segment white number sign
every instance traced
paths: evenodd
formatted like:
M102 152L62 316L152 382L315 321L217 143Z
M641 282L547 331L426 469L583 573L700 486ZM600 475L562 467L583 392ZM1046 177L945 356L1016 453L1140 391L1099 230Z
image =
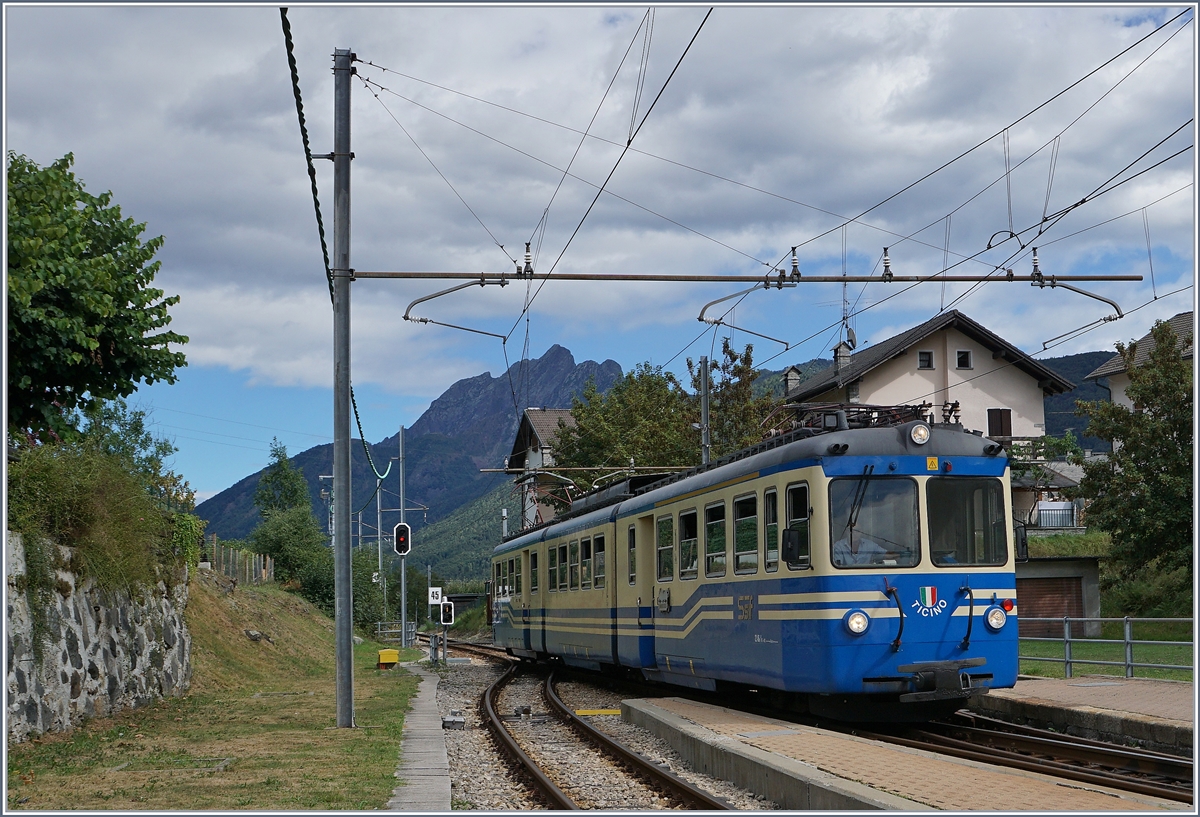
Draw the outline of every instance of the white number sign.
M441 604L442 600L442 588L438 587L430 587L428 591L428 603L431 605Z

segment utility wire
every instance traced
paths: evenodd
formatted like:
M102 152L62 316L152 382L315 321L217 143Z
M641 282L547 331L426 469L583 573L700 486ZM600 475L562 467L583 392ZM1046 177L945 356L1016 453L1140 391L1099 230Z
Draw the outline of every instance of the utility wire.
M553 264L547 274L552 274L571 244L628 151L629 146L639 133L660 99L713 11L711 6L691 39L634 132L629 138L628 142L617 159L605 180ZM513 326L505 336L511 335L523 316L528 312L548 279L543 279Z
M291 28L286 7L280 7L281 21L294 96L310 182L328 287L332 305L334 294L333 278L329 260L329 256L324 227L320 209L315 167L313 161L305 120ZM374 464L370 450L365 439L361 439L371 471L381 480L384 475L379 474ZM350 398L355 418L358 423L361 437L361 423L353 389L351 385Z

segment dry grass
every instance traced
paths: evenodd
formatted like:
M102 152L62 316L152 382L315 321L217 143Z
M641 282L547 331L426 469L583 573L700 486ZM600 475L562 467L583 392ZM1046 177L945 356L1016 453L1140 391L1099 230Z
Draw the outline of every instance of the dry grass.
M375 667L377 644L367 642L355 648L355 713L359 729L336 729L333 624L305 601L275 588L227 590L209 581L195 581L187 613L193 638L194 687L190 695L109 719L98 719L71 733L9 747L8 808L45 809L222 809L367 809L383 807L394 788L404 711L417 679L401 670L379 671ZM272 640L250 641L246 628L267 634Z

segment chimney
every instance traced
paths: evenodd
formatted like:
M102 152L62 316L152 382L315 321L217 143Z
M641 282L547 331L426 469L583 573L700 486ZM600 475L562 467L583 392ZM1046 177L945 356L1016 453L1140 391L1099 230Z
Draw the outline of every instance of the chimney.
M851 347L845 342L841 342L836 346L834 351L835 371L840 373L849 367L851 354Z

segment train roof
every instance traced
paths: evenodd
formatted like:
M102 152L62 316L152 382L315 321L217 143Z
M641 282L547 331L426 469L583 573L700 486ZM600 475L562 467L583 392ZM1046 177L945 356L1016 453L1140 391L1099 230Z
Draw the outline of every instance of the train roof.
M941 457L953 456L994 457L1004 454L1002 447L977 432L966 431L959 423L939 424L917 420L891 425L860 428L849 428L842 414L839 427L827 429L801 428L762 442L714 462L664 477L641 487L622 492L618 484L579 499L595 496L596 503L581 502L569 512L509 538L493 549L495 555L614 520L619 516L641 512L675 496L706 490L746 474L767 470L802 460L817 462L844 454L886 457L934 452ZM931 437L925 446L911 441L910 430L917 423L930 426Z

